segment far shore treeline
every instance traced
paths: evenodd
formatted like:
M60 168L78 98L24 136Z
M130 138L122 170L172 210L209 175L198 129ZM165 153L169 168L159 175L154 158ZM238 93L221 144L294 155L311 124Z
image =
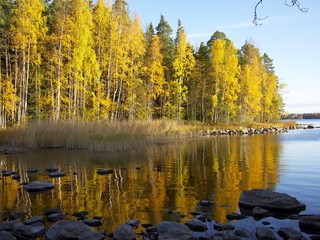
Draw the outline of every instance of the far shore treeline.
M205 123L237 123L270 122L280 118L284 105L281 91L283 87L275 73L272 59L266 54L261 54L258 48L251 42L245 42L241 49L237 49L232 41L222 32L216 31L208 41L196 47L189 43L182 23L178 20L177 32L173 33L172 29L162 14L157 25L149 24L144 30L138 15L131 16L126 2L122 0L115 0L111 6L100 0L95 4L88 0L1 0L0 17L0 128L16 126L27 123L29 119L44 119L56 122L63 120L78 121L116 121L140 119L145 120L162 119L199 121Z

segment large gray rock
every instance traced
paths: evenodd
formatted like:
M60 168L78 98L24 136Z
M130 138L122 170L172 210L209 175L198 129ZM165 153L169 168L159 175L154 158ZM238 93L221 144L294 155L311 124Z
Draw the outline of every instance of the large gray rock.
M255 234L258 240L276 240L276 238L274 234L270 228L264 227L261 227L257 228L257 229Z
M271 211L282 212L297 212L302 211L306 209L306 205L300 202L295 198L290 196L290 195L269 190L257 189L247 191L243 191L240 197L239 206L245 208L249 208L251 209L257 206Z
M161 240L172 240L176 239L183 240L188 240L192 238L193 236L193 234L191 230L185 225L175 222L167 221L163 221L157 225L157 229L159 234L158 239Z
M134 233L133 229L130 225L126 224L121 224L116 230L113 235L113 238L116 240L135 240L136 238L135 234Z
M14 237L11 233L4 231L0 231L0 239L9 240L17 240L16 237Z
M314 234L320 234L320 215L312 215L310 216L304 216L299 219L299 226L302 231L307 233Z
M208 230L208 227L201 221L195 218L196 219L193 219L186 221L185 225L191 229L192 231L199 232L203 232Z
M24 189L28 192L40 192L53 189L56 186L50 181L34 181L26 185L24 185Z
M284 239L287 240L301 240L303 239L303 235L298 231L291 227L281 227L278 231L277 233Z
M44 224L39 222L31 225L26 225L21 222L17 222L19 223L15 224L12 233L13 235L22 236L24 237L33 239L41 236L45 234L45 228Z
M46 239L47 240L58 240L56 239L63 240L69 239L90 240L100 240L105 239L104 235L98 232L94 231L88 226L84 223L72 220L67 220L65 221L59 221L49 228L45 235Z

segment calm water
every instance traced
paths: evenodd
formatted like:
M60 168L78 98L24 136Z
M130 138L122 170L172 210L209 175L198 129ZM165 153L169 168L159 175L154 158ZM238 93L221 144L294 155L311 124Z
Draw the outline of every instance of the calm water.
M319 213L320 207L320 128L306 130L296 130L277 135L234 137L217 137L196 139L186 142L147 148L142 150L117 154L99 154L82 151L46 150L28 152L17 154L0 156L0 170L6 169L16 171L22 174L21 182L48 179L45 167L54 166L66 172L67 176L61 178L51 179L56 185L55 189L46 193L35 195L31 195L25 192L18 182L13 180L9 177L0 177L0 213L22 211L26 211L32 216L42 214L44 209L53 208L60 208L72 218L71 214L76 211L86 210L90 212L89 217L98 216L103 216L104 220L102 228L107 231L114 231L118 225L132 218L138 218L141 222L156 224L163 220L179 220L179 216L166 213L165 209L171 209L187 216L189 211L196 211L210 214L218 222L226 222L225 214L238 211L238 200L242 190L257 188L272 189L292 195L307 205L306 213ZM197 208L197 202L204 199L216 202L213 207L205 208ZM114 174L101 176L96 173L98 168L106 168L115 170ZM38 174L25 174L26 170L32 168L40 169ZM320 121L312 121L320 125ZM188 218L182 218L182 222Z

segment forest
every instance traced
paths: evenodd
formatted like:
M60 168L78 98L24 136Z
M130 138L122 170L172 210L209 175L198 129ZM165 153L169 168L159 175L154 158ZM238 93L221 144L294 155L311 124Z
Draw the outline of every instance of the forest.
M108 121L168 119L172 120L197 121L210 124L219 123L237 123L272 122L280 118L284 105L281 93L284 85L280 83L274 69L273 60L265 53L261 54L258 48L249 40L238 50L234 44L223 32L215 31L211 38L195 47L188 42L184 26L178 19L176 34L162 14L157 25L149 24L144 30L138 15L130 15L128 4L123 0L115 0L111 5L102 0L98 0L95 4L88 0L0 0L0 128L14 127L25 124L31 119L43 119L55 122L62 121Z

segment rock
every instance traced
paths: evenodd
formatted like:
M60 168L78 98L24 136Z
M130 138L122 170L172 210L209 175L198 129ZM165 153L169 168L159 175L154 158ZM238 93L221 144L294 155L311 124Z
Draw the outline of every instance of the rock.
M234 226L226 224L223 224L217 223L215 224L214 225L214 229L218 231L233 230L235 229Z
M241 214L237 213L230 213L232 214L227 214L226 217L228 220L240 220L246 218L246 217Z
M258 240L276 240L276 238L274 234L270 228L264 227L261 227L257 228L257 229L255 234Z
M158 230L156 226L149 226L151 227L147 227L146 230L147 233L154 233L158 232Z
M84 219L83 222L85 224L92 227L97 227L102 225L102 224L101 220L95 219Z
M59 171L59 169L55 167L50 167L46 168L46 171L49 172L55 172Z
M202 200L200 201L199 201L198 205L203 206L210 206L215 204L216 203L205 200Z
M36 169L29 169L25 171L30 174L32 173L36 173L39 171Z
M101 175L112 174L114 171L110 169L98 169L97 172L97 174Z
M272 216L272 213L269 211L263 208L257 206L256 208L255 206L252 212L254 217L257 218L263 218Z
M124 223L126 224L132 226L130 227L138 228L141 222L139 220L135 219L132 219Z
M14 173L12 171L4 170L2 170L2 176L5 177L12 175Z
M9 219L10 220L16 220L22 218L28 214L27 212L18 212L10 214Z
M17 240L17 238L10 233L5 231L0 231L0 239L7 240Z
M45 235L46 239L47 240L67 239L96 240L100 240L105 239L105 236L101 233L94 231L88 226L84 223L72 220L67 220L63 221L59 221L49 228Z
M113 238L116 240L135 240L136 238L135 234L134 233L133 229L130 225L126 224L121 224L116 230L113 235Z
M12 230L13 235L22 236L24 237L33 239L41 236L45 234L45 228L44 224L39 222L31 225L26 225L21 222L18 222L18 223L14 225L13 232Z
M298 231L291 227L281 227L278 231L277 233L284 239L287 240L301 240L303 239L303 235Z
M189 227L192 231L199 232L203 232L208 230L208 227L201 221L195 218L195 219L188 220L185 224L188 228Z
M34 217L27 219L23 222L25 223L23 224L30 225L40 222L41 223L45 222L44 221L43 217L39 216L34 216Z
M66 173L64 172L54 171L56 172L49 172L49 177L54 178L62 177L66 175Z
M167 221L163 221L157 225L158 233L159 233L158 240L167 240L171 239L188 240L192 238L193 237L193 233L187 226L176 222Z
M56 222L62 220L63 220L67 217L62 213L52 213L54 214L50 214L47 218L47 221L50 222Z
M140 225L144 228L146 228L153 227L154 225L149 223L145 223Z
M11 232L12 231L14 226L18 221L7 221L0 223L0 231L7 231Z
M13 174L12 177L13 180L20 180L21 176L20 174Z
M47 216L48 216L55 213L63 213L61 209L60 208L57 208L53 209L48 209L44 210L44 215Z
M78 211L80 212L76 212L71 215L75 217L76 217L80 220L86 219L84 218L90 213L86 211Z
M313 215L309 216L302 216L299 220L299 226L302 231L311 234L320 234L320 215Z
M248 232L244 230L238 229L234 231L234 234L239 237L242 238L248 238L249 236Z
M243 191L240 197L239 206L245 208L249 208L251 209L257 206L266 209L270 211L285 212L297 212L302 211L306 209L306 205L301 203L295 198L287 194L283 193L275 192L270 190L256 189L247 191Z
M42 192L44 191L53 189L56 186L50 181L34 181L26 185L24 185L24 189L28 192L34 192L34 193L38 192Z

